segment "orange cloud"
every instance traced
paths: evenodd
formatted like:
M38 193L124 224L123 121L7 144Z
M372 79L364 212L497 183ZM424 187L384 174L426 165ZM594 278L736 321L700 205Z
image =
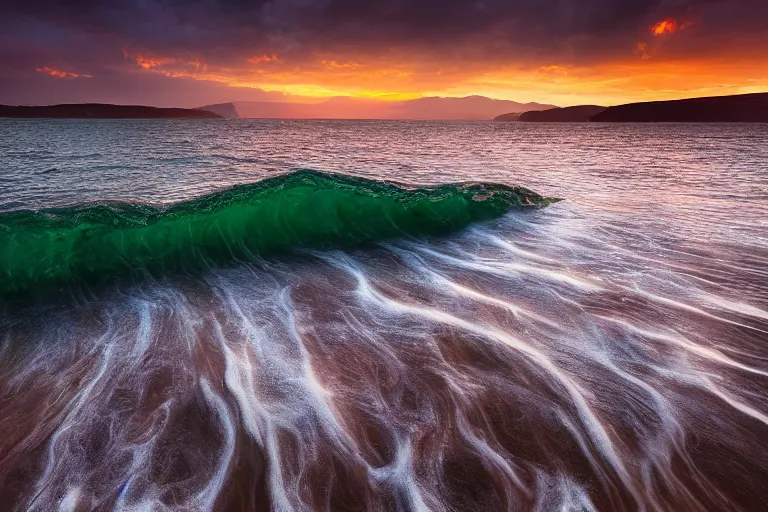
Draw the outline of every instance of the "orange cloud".
M135 57L136 63L141 67L145 69L149 69L160 66L169 62L169 59L159 59L147 58L140 55Z
M92 75L85 74L81 74L59 70L51 67L46 66L41 68L36 68L36 72L44 73L54 77L71 79L78 78L92 78Z
M325 66L332 69L353 69L361 67L357 62L352 61L340 63L335 60L322 60L321 63Z
M679 25L677 20L673 18L668 18L658 22L650 27L650 32L655 36L661 36L667 34L673 34L678 31L682 31L694 25L694 22L690 21L686 21Z
M660 36L666 34L672 34L676 32L678 28L678 24L676 20L672 18L668 18L657 23L650 27L651 33L655 36Z
M122 52L125 58L128 59L134 60L138 66L144 69L148 70L170 63L175 62L175 59L145 57L140 54L136 55L130 55L127 50L123 49L122 48ZM199 68L200 64L199 61L195 61L197 62Z
M274 62L279 60L277 54L265 54L261 56L256 56L246 59L246 62L257 65L263 63L270 62Z

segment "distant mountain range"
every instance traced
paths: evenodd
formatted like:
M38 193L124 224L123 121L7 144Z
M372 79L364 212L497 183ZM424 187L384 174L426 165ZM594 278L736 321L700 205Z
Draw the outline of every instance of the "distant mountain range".
M241 118L309 118L332 119L382 119L489 120L506 111L515 110L520 112L553 108L553 105L533 103L522 103L506 100L496 100L481 96L471 96L460 98L428 97L402 101L386 101L341 97L333 98L316 103L272 102L238 102L234 104Z
M610 107L586 105L525 112L521 114L511 113L495 117L495 121L550 122L696 122L705 123L728 122L751 122L768 123L768 92L739 95L695 98L676 100L634 103Z

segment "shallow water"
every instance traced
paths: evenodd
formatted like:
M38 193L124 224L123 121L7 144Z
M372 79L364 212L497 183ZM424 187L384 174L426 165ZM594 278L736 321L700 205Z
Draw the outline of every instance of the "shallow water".
M79 294L69 302L3 309L0 341L0 501L17 510L531 510L766 510L768 504L768 307L768 125L550 125L428 122L264 121L0 121L0 211L62 207L95 200L140 201L162 206L302 167L421 184L474 181L519 185L566 200L538 210L516 211L439 238L390 240L358 249L303 250L287 256L213 267L198 275L169 274Z

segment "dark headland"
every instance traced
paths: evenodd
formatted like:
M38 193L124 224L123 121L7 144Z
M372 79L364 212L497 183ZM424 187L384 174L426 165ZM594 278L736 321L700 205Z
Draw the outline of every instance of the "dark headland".
M706 123L729 122L751 122L768 123L768 92L739 95L694 98L690 99L634 103L610 107L604 107L593 105L586 105L525 112L521 114L513 113L497 116L494 121L553 122L693 122Z
M584 122L589 121L591 117L607 109L606 107L593 105L584 105L580 106L576 106L550 109L546 110L525 112L519 116L519 121L528 122Z
M23 118L67 118L90 119L212 119L222 118L220 114L202 109L167 108L161 108L146 106L99 104L62 104L47 106L16 106L0 105L0 117Z
M700 122L704 123L721 122L768 122L768 92L742 95L696 98L680 100L635 103L611 107L591 117L589 121L596 122Z

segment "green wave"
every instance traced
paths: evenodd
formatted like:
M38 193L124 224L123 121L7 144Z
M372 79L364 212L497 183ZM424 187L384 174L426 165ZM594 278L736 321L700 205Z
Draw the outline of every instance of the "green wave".
M415 188L397 184L307 170L300 170L252 184L241 185L165 208L129 203L93 203L58 209L0 213L0 299L64 292L68 286L93 287L120 280L134 281L148 275L157 276L178 272L191 273L214 267L271 256L298 248L350 248L395 237L420 237L444 234L464 227L473 222L495 218L514 208L531 208L545 205L553 201L523 188L492 184L467 183Z

